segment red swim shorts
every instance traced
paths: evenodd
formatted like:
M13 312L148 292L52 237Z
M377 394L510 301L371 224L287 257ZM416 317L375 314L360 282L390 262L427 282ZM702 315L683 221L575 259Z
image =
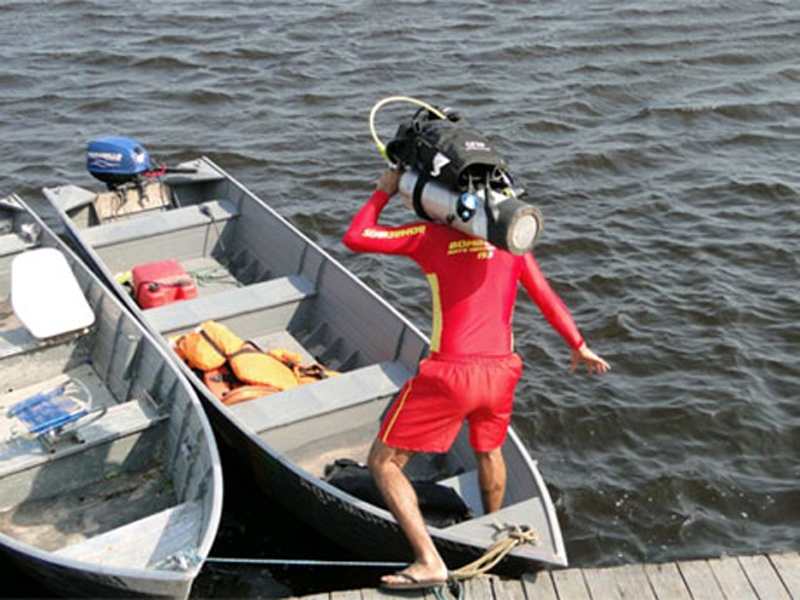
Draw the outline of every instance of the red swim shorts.
M420 452L445 452L450 449L465 419L469 422L470 444L477 452L488 452L501 446L505 439L512 412L515 387L521 375L522 365L520 357L515 354L499 357L480 357L437 354L420 362L417 375L408 381L399 392L384 419L378 437L387 445L395 448Z

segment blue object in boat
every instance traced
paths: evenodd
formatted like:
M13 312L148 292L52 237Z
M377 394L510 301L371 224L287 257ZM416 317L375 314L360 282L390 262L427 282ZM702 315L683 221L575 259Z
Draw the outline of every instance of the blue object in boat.
M38 393L12 405L7 412L8 416L16 417L23 422L31 434L41 434L49 432L78 419L89 413L85 405L68 396L65 395L66 383L50 391Z

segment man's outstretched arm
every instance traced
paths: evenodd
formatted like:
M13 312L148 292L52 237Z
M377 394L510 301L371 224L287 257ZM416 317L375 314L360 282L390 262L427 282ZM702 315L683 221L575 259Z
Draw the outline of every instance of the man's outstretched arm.
M562 336L572 349L571 370L574 373L580 363L585 363L588 373L604 373L610 370L609 364L586 345L567 307L551 287L545 278L532 254L528 253L524 259L524 265L521 275L521 282L532 299L538 306L550 325Z
M572 350L571 370L574 374L580 363L584 363L589 374L595 373L600 374L610 371L610 365L603 359L589 348L584 342L580 348Z

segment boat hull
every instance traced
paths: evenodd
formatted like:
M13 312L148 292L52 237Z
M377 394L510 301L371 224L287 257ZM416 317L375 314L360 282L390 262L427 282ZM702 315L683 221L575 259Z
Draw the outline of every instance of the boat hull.
M262 441L237 425L215 399L207 397L207 389L199 383L198 391L215 429L225 443L238 457L263 493L279 504L288 512L341 547L366 559L380 561L413 561L413 556L406 538L394 519L387 513L375 509L306 473ZM486 551L486 545L478 543L465 543L438 535L434 528L429 531L446 563L454 569L480 558ZM527 572L535 572L549 564L556 565L567 564L565 559L547 552L532 556L528 553L517 555L513 553L503 560L494 571L509 576L518 576Z
M92 326L43 340L33 337L10 315L2 320L0 371L3 381L0 438L0 551L42 585L69 597L129 597L186 598L215 539L222 512L222 471L213 431L198 397L161 341L135 318L104 283L85 266L17 196L7 199L15 209L15 233L0 236L0 289L9 290L9 268L14 258L29 250L54 249L62 254L96 318ZM46 447L39 438L24 431L5 409L32 394L51 389L61 381L79 381L91 411L74 435L64 435ZM17 234L17 224L34 225L35 236Z
M3 553L34 580L65 597L98 598L121 598L140 597L186 599L190 594L193 578L183 577L177 574L169 577L155 577L151 574L135 573L128 573L62 561L21 548L7 541L0 544Z

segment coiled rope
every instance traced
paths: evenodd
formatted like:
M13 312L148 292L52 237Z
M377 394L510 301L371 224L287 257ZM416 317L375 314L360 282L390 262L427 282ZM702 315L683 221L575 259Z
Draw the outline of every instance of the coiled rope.
M466 580L484 574L493 568L515 548L524 544L539 545L539 536L537 531L531 527L512 524L503 524L495 523L493 525L499 534L504 532L508 535L491 545L483 555L471 563L449 573L449 578L454 581Z

